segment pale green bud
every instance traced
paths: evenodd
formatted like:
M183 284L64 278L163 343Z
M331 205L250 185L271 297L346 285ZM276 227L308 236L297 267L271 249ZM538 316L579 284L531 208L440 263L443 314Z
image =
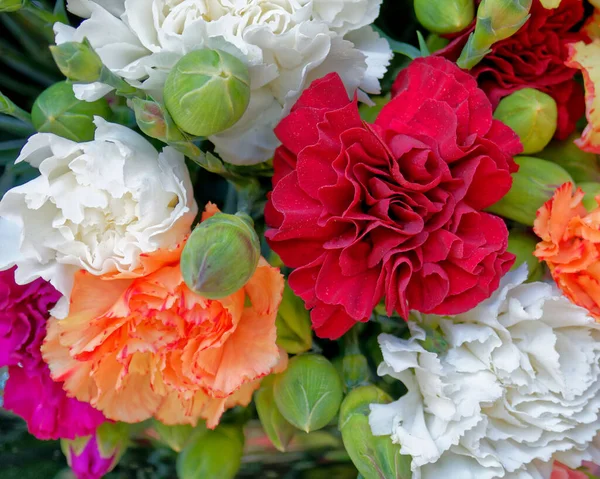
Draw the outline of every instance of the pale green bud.
M14 12L19 10L25 6L25 0L0 0L0 13Z
M244 436L241 427L234 425L222 425L214 430L205 430L193 435L178 457L176 466L178 479L216 478L223 479L233 479L236 475L240 468L244 444Z
M518 31L529 18L529 14L532 4L532 0L483 0L478 8L477 15L477 22L475 36L477 39L477 43L485 43L489 45L508 38Z
M146 100L139 98L132 98L132 103L135 114L136 122L141 130L147 135L153 138L158 139L166 143L185 141L184 137L162 105L152 100Z
M494 117L504 123L516 132L523 145L523 154L530 154L539 152L547 146L556 132L558 112L555 100L548 95L532 88L525 88L509 95L501 100L494 113Z
M528 226L533 226L537 211L540 207L554 195L556 189L564 183L573 182L572 178L564 169L552 162L532 157L523 156L515 158L515 162L519 165L519 171L512 175L513 181L511 189L500 201L489 207L488 211Z
M194 432L194 428L190 425L166 425L154 419L153 428L157 434L160 441L176 452L181 452L184 447Z
M336 415L343 397L343 386L340 378L334 366L324 356L309 354L304 354L291 359L287 369L276 377L274 387L274 396L276 405L286 420L299 429L308 432L317 430L327 425Z
M412 476L410 468L411 457L400 454L401 445L393 443L390 436L373 436L368 419L371 404L386 403L391 402L391 398L384 392L375 386L364 386L353 390L345 398L340 409L339 426L345 448L358 471L365 478L406 479Z
M74 42L68 42L58 45L50 46L50 50L57 66L66 78L75 81L86 83L91 83L97 81L100 77L103 66L101 59L96 53L85 38L82 43Z
M249 216L239 213L235 215L218 213L198 225L191 234L183 250L181 257L181 270L184 281L191 290L207 299L219 299L230 295L242 288L255 272L260 256L260 243Z
M238 121L246 110L250 99L250 76L247 68L239 59L223 51L205 49L190 52L178 61L169 74L164 89L165 104L174 121L183 131L193 135L206 137L228 129Z
M277 333L277 344L287 352L291 354L298 354L310 350L312 346L312 332L310 315L301 299L295 295L287 283L286 283L281 304L279 308L276 321Z
M103 98L93 102L82 101L77 99L74 94L72 85L66 82L59 82L46 89L36 100L33 106L31 115L33 125L38 132L54 133L59 136L78 142L90 141L94 138L95 126L93 120L95 115L108 119L111 114L111 110L106 100Z
M285 452L296 431L295 427L287 421L276 406L274 396L274 376L269 376L261 381L261 387L255 394L254 398L257 411L262 426L265 432L275 447L281 452Z
M507 250L516 256L515 261L511 270L516 269L524 263L527 263L528 269L528 281L538 281L543 277L544 271L542 263L533 254L540 239L530 232L520 230L510 230Z
M349 354L344 356L341 364L342 376L346 390L350 391L351 390L368 383L371 377L367 359L365 356L359 353Z
M566 139L562 141L554 140L541 152L537 156L543 159L551 161L563 167L571 176L575 182L600 182L600 166L597 155L583 151L573 142L580 137L581 133L575 132Z
M600 182L583 182L576 185L582 189L585 195L582 202L585 208L590 212L598 208L598 204L596 200L596 196L600 195Z
M414 6L416 15L419 22L429 31L441 34L447 34L459 32L466 28L473 21L475 14L475 9L474 0L414 0Z

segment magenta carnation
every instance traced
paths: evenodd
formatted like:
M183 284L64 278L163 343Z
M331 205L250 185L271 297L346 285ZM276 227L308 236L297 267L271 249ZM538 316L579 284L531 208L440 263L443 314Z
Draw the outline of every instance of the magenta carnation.
M40 279L26 285L19 285L14 282L14 270L0 271L0 367L9 366L9 378L4 389L4 407L20 416L27 422L30 433L40 439L71 438L88 435L93 432L105 419L103 415L88 404L67 397L60 383L55 382L50 378L49 369L42 359L40 349L46 333L46 322L49 316L49 311L60 298L60 294L48 283Z

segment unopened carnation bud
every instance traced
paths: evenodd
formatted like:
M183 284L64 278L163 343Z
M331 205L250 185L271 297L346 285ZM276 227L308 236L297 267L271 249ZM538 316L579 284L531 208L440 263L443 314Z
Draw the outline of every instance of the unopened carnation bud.
M474 18L475 14L475 9L474 0L414 0L414 6L416 15L419 22L429 31L441 34L447 34L459 32L467 28Z
M277 345L290 354L298 354L309 350L312 346L312 332L310 315L301 299L295 295L287 283L286 283L281 304L279 308L276 321L277 333Z
M129 427L122 423L114 423L106 422L99 427L95 434L70 440L61 439L61 447L69 465L77 479L98 479L109 473L115 467L127 448L129 441Z
M389 395L377 387L370 385L356 388L347 395L340 408L339 425L344 446L355 466L364 478L407 478L412 476L410 468L410 457L400 454L401 445L393 443L390 436L374 436L369 425L370 404L390 403L392 399Z
M251 217L240 213L234 215L218 213L199 224L191 234L183 250L181 257L181 270L184 281L191 290L207 299L219 299L230 295L242 288L253 275L260 259L260 241L253 227Z
M556 189L566 182L573 182L571 177L564 169L552 162L532 157L523 156L515 158L515 162L519 165L519 170L512 175L513 181L510 191L499 201L487 209L491 212L520 223L524 225L533 226L537 211L545 202L552 198Z
M274 397L276 405L285 419L297 428L307 432L315 431L324 427L336 416L343 397L343 387L342 382L335 367L323 356L311 354L304 354L291 359L287 369L276 377L274 387Z
M176 124L184 131L193 135L206 137L223 131L234 125L241 117L247 108L250 98L250 78L248 70L244 63L231 54L218 50L203 49L190 52L178 61L169 74L164 87L164 95L166 107Z
M553 162L564 168L571 176L575 182L596 182L600 181L600 166L597 155L583 151L574 143L581 135L581 133L575 132L566 139L562 141L554 140L541 152L536 156Z
M509 232L509 237L507 250L516 256L515 261L511 270L516 269L524 263L527 263L528 271L528 281L537 281L541 279L544 271L542 263L533 255L539 240L533 233L521 230L513 230Z
M523 154L529 154L539 152L547 146L556 132L558 112L555 100L547 94L531 88L524 88L502 99L494 113L494 118L498 119L514 130L519 137L523 145Z
M25 0L0 0L0 13L14 12L19 10L25 6Z
M38 132L54 133L59 136L78 142L91 141L94 137L95 127L94 116L99 116L108 119L111 114L111 110L105 98L92 102L78 100L74 95L72 85L66 82L59 82L46 89L36 100L33 106L31 114L33 125Z
M265 432L273 444L279 451L284 452L287 448L297 430L283 416L275 404L274 393L274 376L269 376L262 380L260 388L255 394L254 398L257 411L261 424Z
M50 50L57 66L66 78L75 81L89 83L97 81L100 77L103 66L101 59L96 53L86 39L82 43L76 42L67 42L59 45L51 46Z
M214 430L204 430L194 434L178 457L176 466L177 470L177 478L182 479L216 478L223 479L234 479L241 465L244 443L244 436L241 427L234 425L222 425Z
M595 198L600 195L600 182L583 182L576 185L581 188L585 195L582 202L583 206L590 212L598 207L598 203Z
M481 40L490 45L510 37L518 31L528 19L533 0L483 0L478 8L477 15L477 27L476 35L480 36Z

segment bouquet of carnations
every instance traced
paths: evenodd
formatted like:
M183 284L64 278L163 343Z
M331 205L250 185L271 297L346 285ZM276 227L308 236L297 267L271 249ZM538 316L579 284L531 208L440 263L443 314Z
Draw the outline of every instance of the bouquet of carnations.
M0 0L0 306L0 460L2 477L69 478L225 479L243 477L402 479L585 479L600 471L600 369L600 107L600 0L66 0Z

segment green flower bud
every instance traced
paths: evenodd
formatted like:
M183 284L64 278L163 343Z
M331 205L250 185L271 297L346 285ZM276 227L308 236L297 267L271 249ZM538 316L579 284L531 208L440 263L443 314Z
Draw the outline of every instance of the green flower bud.
M509 232L508 251L516 256L516 260L511 270L516 269L524 263L527 263L528 269L528 281L532 282L540 280L543 276L544 272L543 265L533 254L539 241L538 237L531 233L526 231L513 229Z
M66 78L75 81L86 83L91 83L96 81L100 78L103 65L101 60L86 39L82 43L74 42L68 42L58 45L50 46L50 50L57 66Z
M131 101L134 109L136 122L142 132L151 137L162 141L166 143L184 141L184 137L162 105L152 100L146 100L139 98L133 98Z
M263 428L265 432L273 444L279 451L284 452L295 434L296 430L283 416L275 404L274 393L273 389L275 376L269 376L261 381L261 386L254 396L257 412Z
M239 59L223 51L205 49L191 52L179 60L168 76L164 89L165 104L175 123L185 132L198 136L209 136L228 129L239 120L247 108L250 98L250 76L247 68Z
M0 13L14 12L19 10L24 7L25 0L0 0Z
M242 288L255 272L260 256L260 244L259 239L252 225L252 220L246 215L239 213L235 215L218 213L198 225L191 234L183 250L181 257L181 271L185 282L191 290L208 299L219 299L230 295Z
M515 158L515 162L519 165L519 171L512 175L513 181L511 189L500 201L489 207L488 211L518 222L524 225L533 226L537 211L541 206L553 196L556 189L564 183L573 182L569 174L561 167L551 162L532 157L523 156Z
M400 445L394 444L389 436L373 436L368 420L371 403L388 403L392 400L386 393L374 386L364 386L353 390L345 398L340 409L339 426L345 448L355 466L363 477L370 478L403 479L411 477L410 463L412 458L400 454Z
M474 18L475 14L475 9L474 0L414 0L414 6L416 15L419 22L429 31L441 34L447 34L459 32L467 28Z
M529 12L533 3L532 0L483 0L479 6L477 14L476 36L480 36L480 42L484 42L490 45L497 42L508 38L517 32L529 18Z
M585 208L590 212L598 207L598 203L596 201L596 196L600 195L600 182L583 182L576 185L582 189L585 195L582 202Z
M94 138L95 126L93 122L94 116L100 116L106 119L111 115L111 110L105 98L92 102L78 100L74 95L72 85L66 82L59 82L46 89L36 100L33 106L31 115L33 125L38 132L48 132L78 142L90 141Z
M194 428L190 425L166 425L154 419L153 424L153 428L157 434L160 441L176 452L181 452L184 447L194 432Z
M502 99L494 113L494 117L507 125L515 131L521 140L524 154L531 154L543 150L553 137L557 127L557 106L555 100L548 95L532 88L524 88Z
M363 354L349 354L343 357L342 364L342 376L345 388L348 391L352 390L360 386L367 384L371 378L370 372L367 359Z
M554 162L566 170L571 176L575 182L600 182L600 166L597 155L583 151L573 142L582 135L576 132L563 141L554 140L541 152L537 156L543 159Z
M298 354L310 350L312 346L312 331L310 317L309 313L306 309L302 300L295 295L287 283L286 283L281 304L279 308L276 321L277 333L277 344L287 352L291 354Z
M276 377L274 387L274 396L276 405L286 420L299 429L308 432L317 430L327 425L336 415L343 397L343 386L340 378L334 366L325 357L318 355L306 354L291 358L287 370Z
M216 478L223 479L234 479L241 465L244 443L244 436L241 427L234 425L222 425L214 430L204 430L193 436L178 457L176 466L178 479Z

